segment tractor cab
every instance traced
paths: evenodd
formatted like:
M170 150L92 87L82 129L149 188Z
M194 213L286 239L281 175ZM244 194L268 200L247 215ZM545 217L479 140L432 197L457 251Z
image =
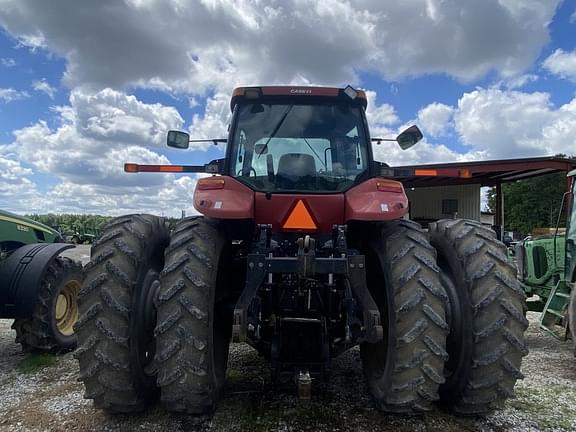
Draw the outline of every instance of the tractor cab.
M242 98L234 107L234 118L230 145L228 149L229 175L256 191L267 192L319 193L343 192L368 176L371 152L362 103L338 98L317 99L313 101L299 100L292 96L253 100Z
M234 90L231 101L232 119L228 139L211 141L227 141L226 157L203 166L182 167L183 171L202 171L221 175L199 181L194 196L194 207L203 215L217 219L241 219L254 221L258 225L271 225L274 231L310 231L330 233L335 225L340 225L350 220L393 220L404 216L407 211L407 199L401 183L390 179L393 175L387 165L374 160L370 141L396 141L404 150L415 144L423 137L417 126L410 127L395 139L370 138L365 113L367 102L365 93L349 87L344 89L316 87L241 87ZM169 131L167 144L171 147L186 148L191 140L186 132ZM304 224L285 224L298 209L304 209ZM128 170L139 172L149 168L130 164ZM170 170L181 169L173 166Z

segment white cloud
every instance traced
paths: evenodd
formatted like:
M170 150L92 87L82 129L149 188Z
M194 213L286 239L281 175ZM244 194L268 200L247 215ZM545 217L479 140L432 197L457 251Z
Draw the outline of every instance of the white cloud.
M495 87L502 87L510 90L517 89L521 88L530 83L538 80L539 79L538 75L532 74L522 74L520 75L511 77L499 83Z
M366 113L367 118L371 126L371 134L376 137L377 136L388 133L388 127L395 125L400 121L393 106L389 104L377 104L376 100L377 96L376 92L372 91L366 91L367 102L368 102Z
M24 99L30 96L26 91L19 91L12 88L0 88L0 102L9 103L15 101Z
M567 52L561 49L558 49L544 61L543 66L550 72L562 78L571 80L576 82L576 50L569 52Z
M223 138L227 138L227 128L231 117L230 104L230 95L220 92L207 100L203 115L195 114L192 119L192 123L189 131L192 138L200 139ZM206 149L212 145L211 143L191 143L191 148L196 149Z
M143 212L174 217L179 217L182 209L189 215L198 213L192 206L192 195L197 179L196 177L187 176L179 177L167 177L165 182L156 186L108 186L85 184L78 184L67 181L63 181L50 190L43 199L30 200L30 206L38 213L52 212L63 213L73 213L78 212L110 215L115 216L126 214ZM155 174L148 174L149 177Z
M158 103L152 104L146 104L139 101L136 97L111 89L106 89L93 93L77 89L70 94L71 111L67 108L64 117L73 122L82 135L100 141L105 141L143 145L162 145L165 141L166 130L182 128L183 120L175 108L164 106Z
M423 131L433 137L443 136L447 134L448 130L451 129L452 116L454 111L453 107L439 103L433 103L421 109L418 113L418 124L422 127Z
M527 93L516 91L506 91L493 89L479 89L463 95L459 101L454 117L456 129L463 143L475 151L484 152L487 157L494 159L553 155L560 153L570 155L575 153L573 136L576 136L576 99L556 109L552 104L548 93Z
M42 121L14 132L15 139L13 143L0 146L0 187L4 192L0 199L6 198L5 207L20 211L88 212L117 215L122 213L144 211L160 214L179 215L182 205L191 214L191 194L197 177L180 177L162 174L139 175L123 173L124 162L156 164L169 164L169 159L153 150L164 143L166 129L181 129L183 120L175 109L158 104L145 104L134 97L108 88L93 94L76 88L71 94L69 106L56 108L60 125L53 129ZM33 173L44 173L52 175L56 184L39 193L32 181L27 179ZM28 194L20 195L16 193L27 190ZM24 164L31 168L21 168Z
M20 204L36 197L36 186L33 181L29 178L32 174L32 170L28 168L23 167L19 161L15 160L9 155L0 154L0 208L18 210L22 211L26 209L20 207Z
M0 11L0 21L9 33L22 43L35 48L44 48L66 59L65 81L69 86L88 85L98 88L108 87L117 88L133 85L157 87L166 90L202 94L208 89L227 92L236 83L320 82L325 84L357 81L357 72L370 70L389 80L432 73L445 73L464 81L480 78L492 70L503 76L517 75L529 66L549 40L548 27L560 0L488 0L480 2L472 0L432 2L428 0L408 0L400 2L383 2L379 0L362 0L352 3L341 0L261 0L257 2L228 0L193 2L146 0L118 2L102 7L101 2L81 2L29 0L5 0Z
M51 86L45 79L41 79L43 80L36 80L32 82L32 87L35 91L42 92L49 96L52 100L57 90L56 88Z
M562 153L568 155L575 155L574 138L576 134L576 98L557 108L550 102L550 94L541 92L527 93L518 91L493 88L486 89L480 88L462 96L455 107L438 104L432 104L419 111L417 122L424 131L424 135L437 136L456 133L467 148L465 152L453 150L444 145L429 143L426 138L408 151L401 151L395 143L385 143L373 146L375 157L379 160L394 165L403 165L477 160L548 156ZM398 127L391 128L373 122L368 115L371 131L378 130L380 135L393 137L413 122L407 122Z
M52 130L42 121L28 127L15 131L16 140L10 147L24 160L43 172L52 174L82 184L127 184L136 182L135 176L126 177L122 171L123 163L129 161L144 163L168 163L167 159L144 146L159 146L163 144L167 130L181 128L183 120L175 109L157 104L144 104L134 97L110 89L106 89L96 93L88 93L78 90L72 92L70 98L70 106L58 108L61 124L56 130ZM159 182L161 178L152 176L147 182Z
M449 149L446 145L430 143L425 139L408 150L402 150L395 142L383 142L379 144L373 143L372 146L375 160L394 166L464 161L480 159L484 156L483 152L473 150L464 154ZM386 138L393 138L416 121L412 121L399 125L399 120L392 106L385 104L379 105L375 103L376 95L373 91L367 94L369 101L368 108L366 113L371 135Z
M0 64L5 67L7 68L14 67L16 64L15 60L11 58L0 58Z

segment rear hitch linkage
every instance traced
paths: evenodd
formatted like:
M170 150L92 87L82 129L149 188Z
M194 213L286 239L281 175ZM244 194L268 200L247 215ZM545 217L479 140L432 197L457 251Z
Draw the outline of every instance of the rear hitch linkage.
M272 256L270 225L260 225L256 251L247 255L247 268L246 285L236 304L233 315L232 339L236 342L258 342L260 324L259 319L261 303L257 292L273 274L294 274L304 278L312 278L318 275L328 275L330 280L339 275L344 279L347 287L344 302L347 315L350 341L375 343L383 339L383 330L377 305L367 289L366 280L365 257L346 248L346 226L336 224L333 231L333 254L329 257L316 257L315 240L307 235L297 240L298 250L296 257L278 257ZM358 311L363 320L358 319Z

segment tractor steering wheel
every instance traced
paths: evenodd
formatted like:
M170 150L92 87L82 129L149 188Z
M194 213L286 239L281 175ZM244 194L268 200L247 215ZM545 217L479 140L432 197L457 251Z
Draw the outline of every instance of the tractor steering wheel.
M255 178L256 176L257 178L257 173L255 169L252 166L249 171L249 177L253 172ZM236 175L238 176L242 176L242 174L243 170L241 169L239 170L238 170Z

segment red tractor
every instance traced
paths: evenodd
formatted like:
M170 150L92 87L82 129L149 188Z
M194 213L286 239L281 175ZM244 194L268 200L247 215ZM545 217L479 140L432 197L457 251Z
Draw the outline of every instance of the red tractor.
M442 220L431 226L428 234L417 224L406 219L409 204L400 178L414 173L400 172L374 160L365 112L367 101L365 93L352 88L286 87L248 87L235 89L231 101L233 116L227 141L226 157L202 166L161 166L126 164L126 172L206 172L214 175L198 180L193 205L203 216L183 219L170 231L163 219L148 215L129 215L113 220L94 244L79 298L80 318L76 326L81 379L95 405L112 413L139 411L159 397L168 411L201 414L214 410L224 385L230 341L248 343L270 362L273 379L278 382L296 381L304 390L312 379L328 379L331 359L358 344L368 388L378 408L388 412L413 414L429 410L435 400L457 413L485 414L512 395L522 358L527 352L524 334L528 324L524 312L524 295L507 260L506 247L495 239L494 232L471 220ZM394 139L404 149L416 144L423 136L414 125ZM167 145L187 149L190 136L183 132L170 131Z

